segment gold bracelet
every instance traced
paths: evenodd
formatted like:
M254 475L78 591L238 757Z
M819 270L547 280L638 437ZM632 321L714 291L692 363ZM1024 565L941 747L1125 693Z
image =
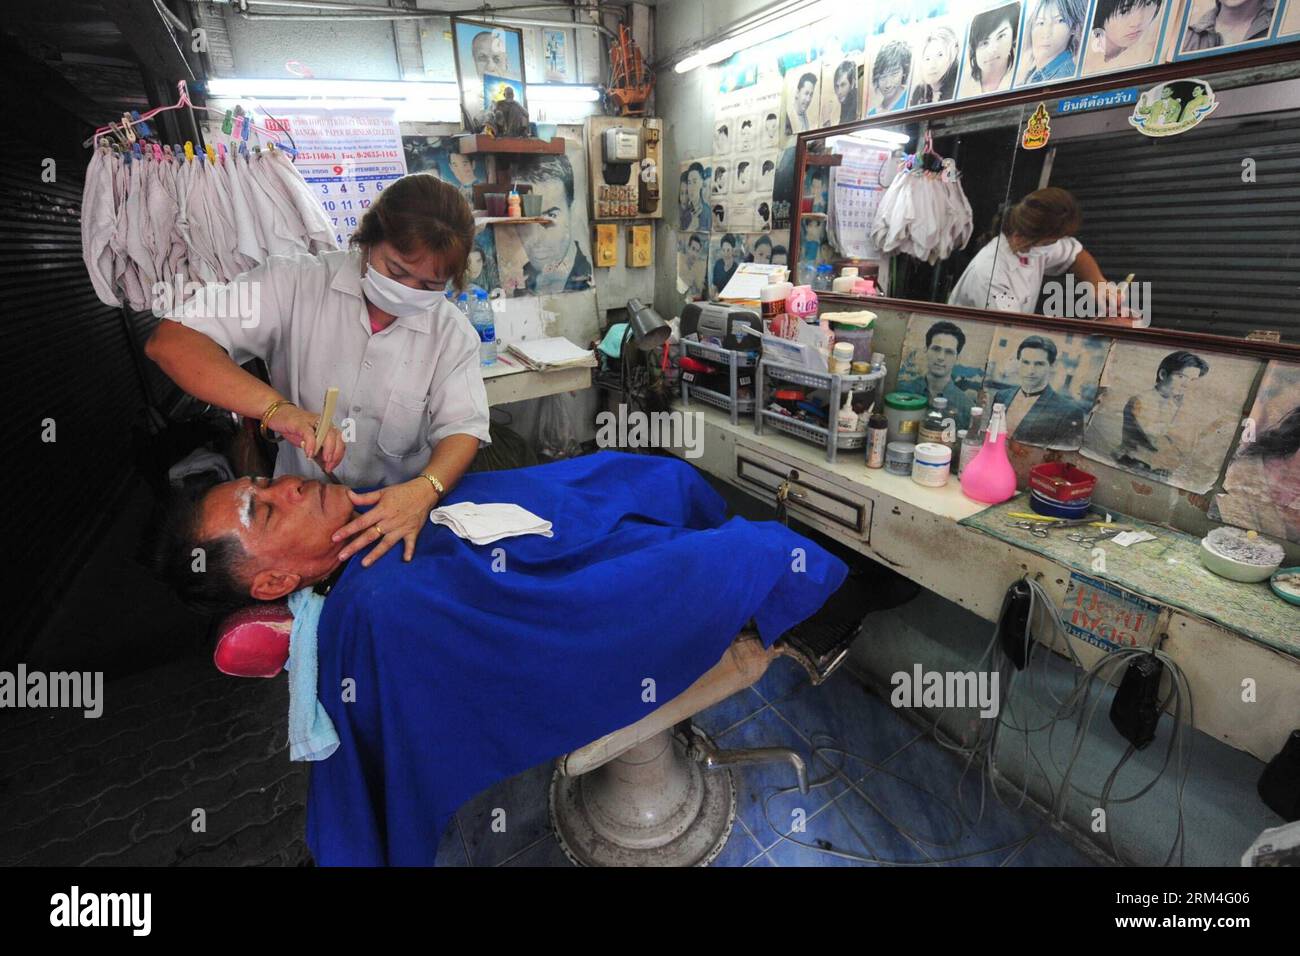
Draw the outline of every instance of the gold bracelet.
M431 474L422 472L420 473L420 477L426 478L432 485L438 495L439 499L444 495L445 489L440 480Z
M273 436L268 430L267 423L276 410L282 406L288 406L294 403L283 399L279 399L270 404L260 420L259 431L263 438L269 441L278 442L282 440L281 436L277 434Z

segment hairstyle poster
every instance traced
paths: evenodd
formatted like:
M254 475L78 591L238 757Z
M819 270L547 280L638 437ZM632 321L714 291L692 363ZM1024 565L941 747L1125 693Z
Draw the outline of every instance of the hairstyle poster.
M745 262L789 266L789 230L778 230L744 235L742 241L747 252L745 258Z
M1085 44L1081 76L1088 78L1117 71L1145 67L1157 61L1170 10L1176 0L1095 0Z
M1105 336L1036 331L1022 327L1000 326L995 330L983 381L990 407L998 402L1006 407L1008 435L1019 443L1055 449L1072 450L1080 448L1088 415L1096 398L1111 339Z
M959 98L966 99L1010 90L1017 66L1017 52L1019 48L1022 6L1020 0L1012 0L975 13L971 18L967 32Z
M1086 425L1082 455L1145 478L1202 495L1213 488L1229 450L1259 365L1256 360L1147 345L1129 345L1111 350L1101 381L1101 395Z
M748 254L745 244L745 235L727 232L719 236L715 235L710 246L709 263L709 279L710 297L716 298L734 274L740 263L745 262Z
M676 233L677 253L677 291L686 297L686 301L694 301L708 298L709 234L702 232Z
M868 57L864 75L865 97L865 116L873 116L897 111L906 107L912 71L913 61L909 30L899 29L889 33L872 37L868 44Z
M1266 368L1254 403L1244 424L1238 446L1226 472L1222 492L1210 506L1210 518L1277 538L1300 541L1300 365L1272 361Z
M854 34L842 34L832 37L822 54L821 98L820 115L824 126L831 126L859 121L863 115L866 35L864 31Z
M1225 3L1221 0L1188 0L1181 23L1178 48L1174 58L1180 60L1246 49L1270 43L1280 0L1239 0Z
M782 125L783 134L787 145L793 145L797 134L824 127L821 117L821 63L817 60L812 60L802 65L793 65L785 72L783 86L782 111L784 119Z
M934 397L944 397L959 429L969 427L970 408L978 404L995 329L987 323L944 319L914 313L910 318L904 340L896 386L896 390Z
M459 153L454 137L422 136L402 136L403 148L409 173L427 172L457 187L472 207L474 203L473 188L474 184L487 182L487 174L483 157Z
M951 101L956 95L968 20L956 18L937 18L917 25L910 33L912 73L908 107L918 107Z
M1015 84L1017 88L1071 80L1077 76L1081 63L1092 0L1025 0L1020 35L1020 49Z
M508 296L541 295L585 290L593 285L587 217L583 198L586 194L586 167L580 140L570 139L564 155L526 155L512 166L511 181L529 186L532 192L541 196L541 215L551 221L549 225L531 223L494 227L498 266L502 288Z
M679 214L678 229L683 232L708 232L711 228L712 182L711 159L707 158L683 162L680 167L678 201Z

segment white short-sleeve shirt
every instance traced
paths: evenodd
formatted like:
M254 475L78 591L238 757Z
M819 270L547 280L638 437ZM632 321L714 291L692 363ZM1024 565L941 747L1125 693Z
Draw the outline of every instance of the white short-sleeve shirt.
M1063 238L1047 245L1033 247L1022 254L1015 253L1000 234L996 240L989 242L974 256L949 296L948 304L1032 314L1037 302L1044 276L1060 274L1068 270L1082 250L1082 244L1073 237Z
M328 387L340 387L334 422L342 428L352 425L353 435L335 475L345 484L356 487L386 486L410 480L424 468L436 444L453 433L473 435L483 444L490 442L488 404L481 372L478 335L466 317L449 302L441 299L436 308L413 317L400 317L379 333L372 332L361 286L362 254L355 250L273 257L225 285L208 285L167 317L208 336L240 364L258 356L268 365L271 385L301 408L319 413ZM280 444L275 473L319 477L322 470L296 447Z

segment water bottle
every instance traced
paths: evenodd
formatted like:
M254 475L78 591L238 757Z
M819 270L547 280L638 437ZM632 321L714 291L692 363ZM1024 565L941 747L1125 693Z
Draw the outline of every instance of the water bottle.
M481 289L476 289L471 307L470 317L480 341L480 359L483 366L493 365L497 359L497 344L495 338L495 327L494 316L487 292Z

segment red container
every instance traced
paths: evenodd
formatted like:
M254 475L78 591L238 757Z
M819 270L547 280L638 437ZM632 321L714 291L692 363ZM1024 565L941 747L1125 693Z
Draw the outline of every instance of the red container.
M1029 485L1047 499L1067 504L1090 499L1096 483L1096 477L1070 464L1063 462L1050 462L1034 466L1029 473Z

